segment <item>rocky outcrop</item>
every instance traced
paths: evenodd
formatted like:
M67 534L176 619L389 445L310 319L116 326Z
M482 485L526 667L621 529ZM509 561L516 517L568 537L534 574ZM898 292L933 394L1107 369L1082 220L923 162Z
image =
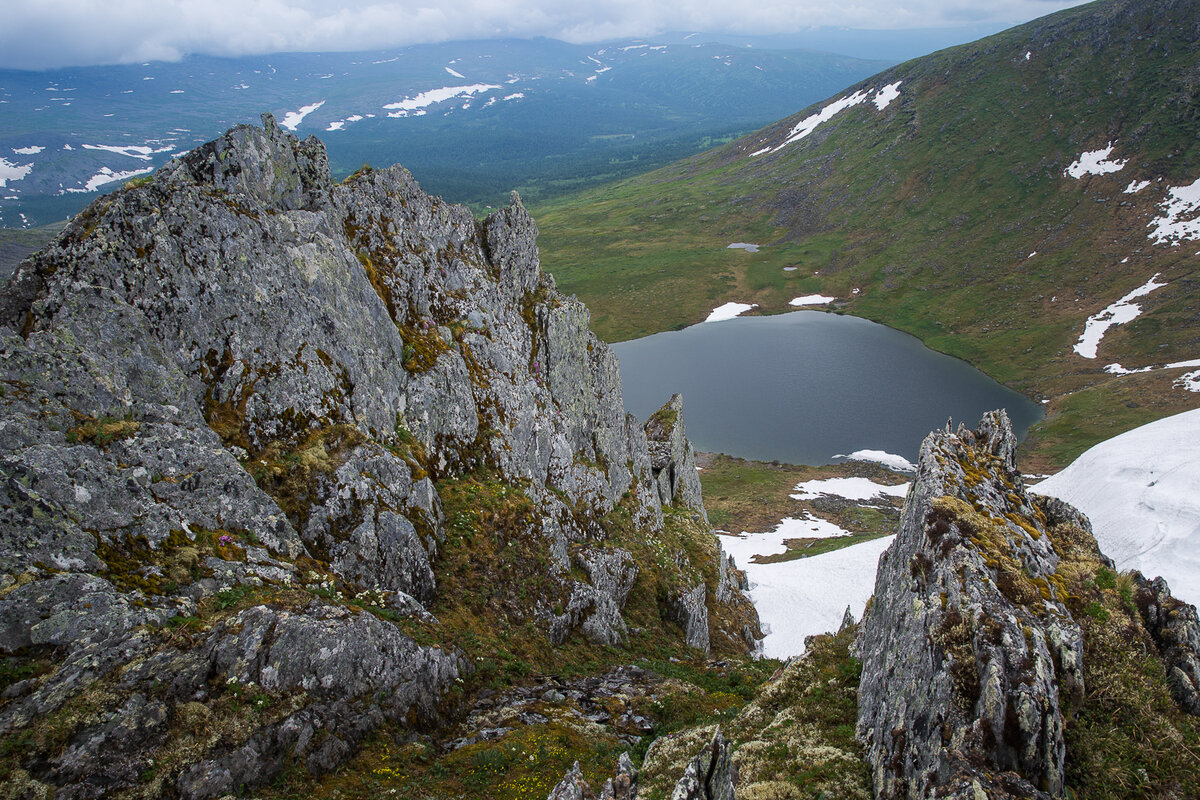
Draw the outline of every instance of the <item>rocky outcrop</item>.
M583 778L578 761L574 763L572 770L567 773L562 780L549 794L547 800L636 800L638 771L633 765L627 753L623 753L619 759L614 778L606 780L598 795L594 793L589 785Z
M269 778L289 762L320 772L340 764L381 723L435 725L453 704L449 691L472 667L433 633L420 645L396 624L407 616L431 627L449 525L439 488L445 481L473 475L503 498L520 497L519 514L498 506L469 518L529 547L525 570L562 597L530 597L519 610L556 642L578 631L593 642L617 643L628 633L621 613L640 570L633 532L663 530L663 502L643 425L625 413L615 357L589 332L586 308L559 293L537 262L535 225L518 200L485 220L423 193L404 169L364 170L339 185L330 181L323 145L297 139L265 116L263 128L241 126L161 168L150 182L103 197L74 220L55 243L23 264L0 294L0 650L18 674L0 701L0 736L17 735L47 719L53 731L20 761L29 781L79 798L98 797L149 780L148 792L206 799ZM692 457L681 426L670 447L681 464ZM626 545L610 541L613 515L625 521ZM725 588L722 602L749 607L741 592Z
M687 438L683 417L683 403L681 394L674 394L666 404L652 415L644 426L649 446L651 464L661 503L665 505L676 505L690 509L699 515L707 522L695 460L694 453Z
M1165 580L1160 577L1150 581L1135 570L1133 578L1136 589L1134 599L1145 626L1157 647L1166 668L1168 683L1172 696L1182 709L1191 715L1200 715L1200 619L1195 606L1184 603L1173 597Z
M922 445L917 474L895 542L881 557L873 602L862 624L857 647L863 661L858 730L866 747L877 798L972 797L1044 797L1061 795L1064 785L1064 709L1069 697L1081 691L1082 635L1065 604L1067 592L1057 571L1060 558L1046 530L1046 517L1027 498L1013 460L1015 440L1004 412L987 414L978 429L935 432Z
M671 795L671 800L735 800L736 771L732 761L732 749L729 743L718 730L708 745L689 762Z
M736 800L736 771L732 759L732 747L718 729L698 754L687 763L670 796L670 800ZM597 796L584 779L578 761L548 796L547 800L637 800L638 774L626 752L620 757L615 778L608 780Z

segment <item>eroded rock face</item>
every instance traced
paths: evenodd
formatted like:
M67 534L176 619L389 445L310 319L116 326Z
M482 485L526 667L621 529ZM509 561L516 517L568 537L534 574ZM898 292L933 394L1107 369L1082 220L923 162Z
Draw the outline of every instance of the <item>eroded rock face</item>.
M621 613L639 568L631 552L606 542L601 518L620 507L634 525L661 530L664 507L643 426L624 411L615 357L589 333L586 308L559 294L536 260L536 228L518 199L486 220L423 193L404 169L367 170L335 186L318 140L299 141L265 116L263 128L240 126L159 170L151 182L103 197L72 222L59 240L21 266L0 297L0 654L20 653L32 676L9 686L0 705L0 736L55 714L66 737L53 757L32 759L26 772L30 786L58 787L75 797L99 797L142 781L153 758L152 790L204 799L265 779L291 760L320 773L344 761L365 735L386 721L439 721L448 689L471 668L451 651L415 643L391 621L398 614L437 624L425 607L438 595L436 568L447 530L436 481L478 470L520 490L532 504L520 532L543 543L550 576L572 600L560 617L538 608L548 634L615 644L627 634ZM738 589L724 588L719 602L748 604ZM692 453L681 431L671 445L685 461Z
M1133 577L1136 588L1135 601L1143 621L1160 652L1167 672L1168 683L1172 696L1182 709L1191 715L1200 715L1200 622L1196 607L1173 598L1165 580L1160 577L1151 581L1135 570Z
M1015 440L1004 412L988 414L976 431L934 432L923 444L915 484L906 504L896 541L881 558L874 600L863 622L857 647L863 661L858 727L872 767L877 798L967 797L1044 797L1061 795L1064 784L1064 706L1069 695L1081 691L1082 637L1065 604L1065 590L1056 573L1059 558L1046 531L1046 516L1029 501L1013 461Z
M680 505L691 509L707 520L693 451L687 439L683 415L683 402L681 394L674 394L667 403L650 417L645 426L650 452L651 464L662 504Z

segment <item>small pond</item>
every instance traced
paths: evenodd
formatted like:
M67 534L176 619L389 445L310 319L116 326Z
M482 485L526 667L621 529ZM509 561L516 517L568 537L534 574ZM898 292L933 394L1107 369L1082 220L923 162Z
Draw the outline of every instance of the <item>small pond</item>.
M750 459L819 465L836 461L838 455L866 449L887 451L915 462L924 436L950 419L973 426L988 409L1006 408L1019 438L1043 415L1039 405L996 382L965 362L930 350L914 337L863 319L814 311L799 311L775 316L749 317L702 324L613 345L620 361L626 407L641 418L647 418L675 392L683 393L687 432L696 450L726 453Z

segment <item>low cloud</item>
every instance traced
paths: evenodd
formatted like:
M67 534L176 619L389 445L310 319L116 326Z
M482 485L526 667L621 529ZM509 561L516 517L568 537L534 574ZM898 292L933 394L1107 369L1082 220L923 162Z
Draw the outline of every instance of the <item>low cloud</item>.
M754 4L731 0L687 0L667 6L642 0L592 0L581 4L550 0L465 0L433 6L409 0L332 0L106 0L9 0L0 14L0 67L35 69L77 65L178 59L187 53L233 56L292 51L357 51L443 41L483 38L547 36L577 42L650 35L667 30L729 31L748 34L797 32L821 26L879 29L936 27L961 23L966 5L960 0L861 0L854 2L767 0ZM1012 24L1077 4L1080 0L997 0L969 4L974 20Z

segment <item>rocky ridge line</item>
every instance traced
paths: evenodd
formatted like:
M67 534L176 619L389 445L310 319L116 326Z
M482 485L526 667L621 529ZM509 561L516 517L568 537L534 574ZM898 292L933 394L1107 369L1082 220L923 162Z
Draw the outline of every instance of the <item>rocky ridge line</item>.
M916 477L895 543L881 556L875 591L855 644L863 663L857 732L866 747L876 798L1046 798L1063 796L1067 786L1067 728L1086 703L1087 653L1094 646L1110 646L1114 631L1128 643L1121 646L1156 654L1166 666L1171 692L1184 710L1194 714L1198 634L1195 609L1171 598L1165 584L1148 582L1136 572L1129 578L1137 593L1130 592L1113 630L1095 630L1114 613L1090 599L1117 585L1113 565L1098 549L1085 516L1060 501L1028 495L1014 461L1016 441L1004 412L986 414L977 430L935 431L923 443ZM1097 645L1088 636L1111 637Z
M385 723L434 728L456 713L455 688L473 669L457 652L409 635L406 619L435 631L439 560L475 526L494 526L498 543L529 555L523 561L548 593L527 600L510 585L497 599L504 615L529 619L553 642L577 635L602 645L624 642L630 634L621 614L631 586L651 565L634 554L681 509L694 515L699 495L662 495L642 423L624 412L615 357L589 332L587 309L559 293L537 262L535 224L518 200L484 220L423 193L404 169L366 170L335 186L320 141L295 139L266 115L263 128L241 126L160 169L150 181L101 198L73 221L55 243L23 264L0 295L0 650L26 676L8 686L0 703L0 734L23 742L13 780L34 793L59 789L81 799L113 794L211 798L272 778L289 762L319 774L345 761L368 733ZM739 575L693 525L698 546L662 575L667 606L695 647L749 648L757 627ZM487 502L446 516L443 485L487 494ZM680 426L670 457L691 457ZM688 475L670 460L657 469Z

